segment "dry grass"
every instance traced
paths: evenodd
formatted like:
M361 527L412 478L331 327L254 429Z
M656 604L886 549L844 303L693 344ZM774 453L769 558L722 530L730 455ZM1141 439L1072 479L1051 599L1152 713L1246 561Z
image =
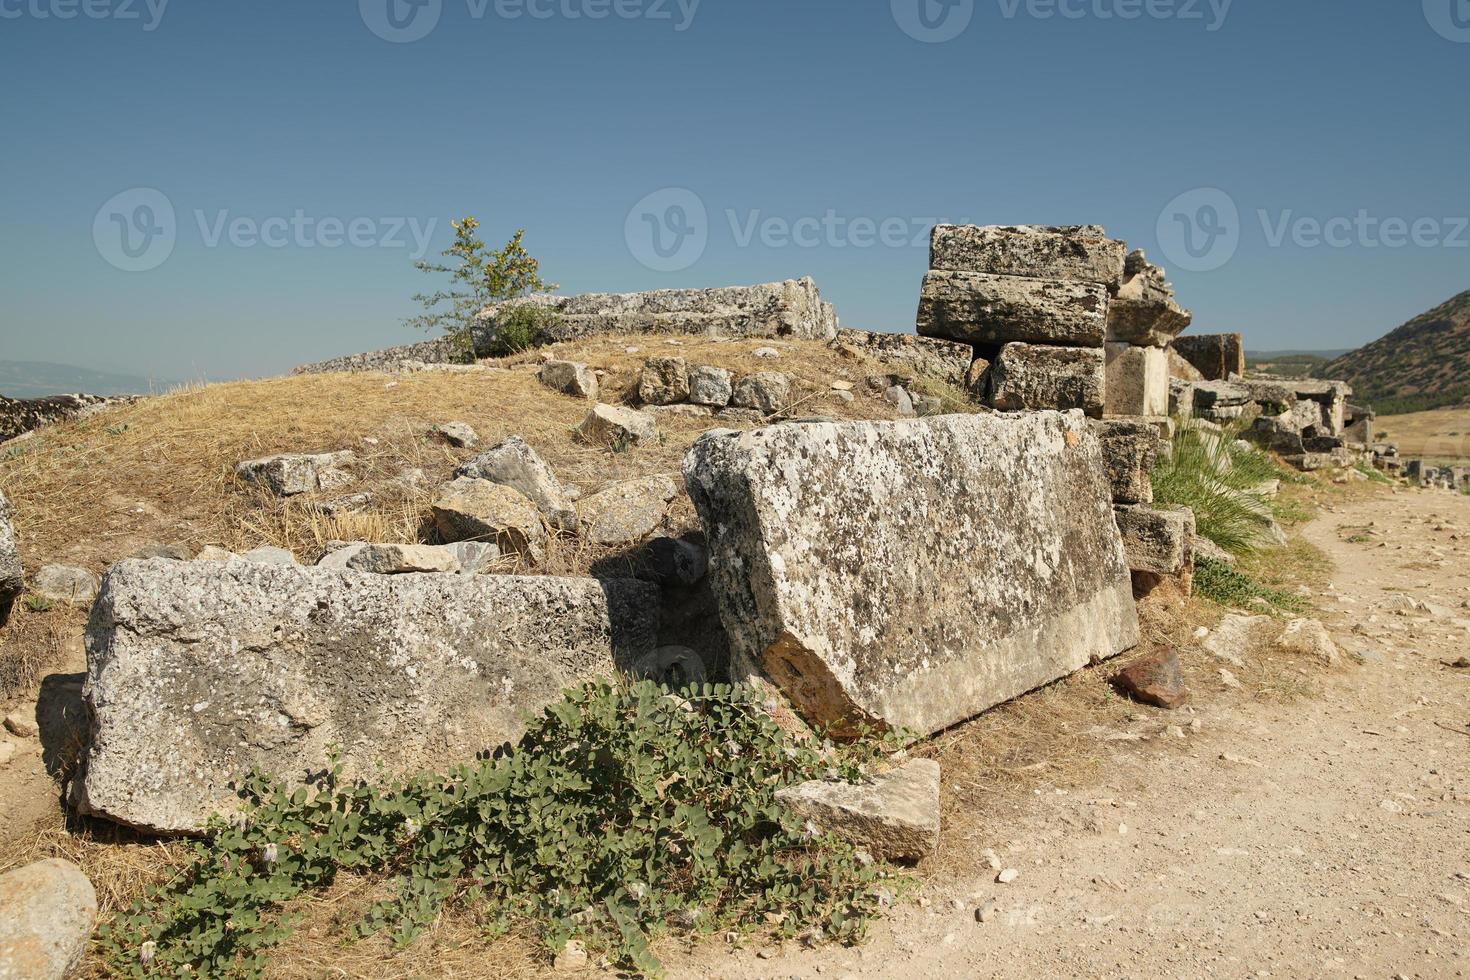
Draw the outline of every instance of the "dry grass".
M1424 458L1440 463L1461 463L1470 459L1470 409L1445 409L1401 415L1380 417L1375 424L1380 439L1399 444L1401 455L1406 458Z

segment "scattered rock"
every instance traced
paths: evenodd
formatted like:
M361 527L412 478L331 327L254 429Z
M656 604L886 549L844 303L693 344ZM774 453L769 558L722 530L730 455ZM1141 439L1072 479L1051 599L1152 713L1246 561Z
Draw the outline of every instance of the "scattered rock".
M652 415L661 425L665 419L706 419L714 415L714 409L710 406L690 404L660 405L645 406L645 411Z
M30 707L11 711L4 718L4 728L16 736L24 738L35 738L39 732L35 718L35 706L31 705Z
M1321 663L1328 666L1336 664L1339 658L1339 649L1324 626L1319 621L1308 619L1298 619L1290 622L1277 639L1277 644L1282 650L1312 656Z
M688 401L691 393L689 374L687 363L682 357L660 357L647 360L642 371L638 391L639 399L646 405L672 405Z
M762 359L779 359L781 355L776 349L769 347L763 347L755 349L752 353L754 357Z
M677 486L668 477L654 476L615 484L580 501L577 506L585 538L593 543L608 546L632 543L644 539L657 528L664 518L668 504L678 492Z
M30 864L0 875L0 977L17 980L60 980L73 974L81 966L97 915L97 901L94 887L80 869L68 861L54 858Z
M353 570L377 574L442 573L456 573L462 570L462 565L457 555L448 547L441 546L390 544L367 544L356 551L346 562L346 567Z
M828 781L808 782L776 791L777 800L821 829L868 850L879 859L918 860L933 852L937 846L940 828L940 764L929 759L912 759L862 785Z
M15 600L20 596L24 588L22 565L17 542L11 521L11 510L9 502L4 494L0 492L0 626L7 621Z
M1125 264L1125 280L1109 303L1107 314L1108 339L1160 350L1165 372L1165 393L1167 397L1167 359L1162 357L1164 348L1188 327L1192 320L1190 311L1181 309L1175 301L1173 288L1165 279L1165 270L1148 262L1143 252L1139 250L1128 255Z
M293 553L285 549L273 546L261 546L236 556L241 560L258 564L291 565L298 564Z
M599 382L597 376L587 364L561 360L550 360L541 366L538 376L541 383L556 391L578 398L595 401L599 395Z
M81 605L90 604L96 596L100 585L96 575L84 569L58 565L46 565L39 570L31 583L32 590L39 595L51 600Z
M722 421L738 424L762 424L767 420L764 413L756 409L738 408L727 408L720 410L717 414L717 418Z
M1151 504L1153 500L1151 473L1157 461L1161 444L1158 427L1149 420L1126 418L1113 418L1093 422L1092 427L1102 445L1103 459L1112 490L1115 504Z
M228 784L256 768L294 783L326 766L329 746L338 746L348 779L412 771L445 769L520 736L524 719L583 681L608 677L655 648L661 607L657 586L634 581L488 575L367 575L313 568L191 562L121 562L110 569L89 626L87 698L93 719L83 778L73 782L81 811L158 832L196 832L211 812L235 799Z
M433 433L449 445L458 448L474 448L479 442L479 436L471 426L463 422L450 422L434 426Z
M575 506L570 495L557 478L548 464L520 436L512 436L457 468L456 476L485 480L511 488L533 502L551 527L573 533L577 526Z
M758 410L765 417L773 417L783 411L791 400L791 381L785 374L774 372L761 372L741 379L734 388L731 401L732 407Z
M728 405L733 395L733 373L721 368L710 366L700 366L691 370L689 376L689 400L692 404L707 406L718 409Z
M1240 683L1234 673L1225 668L1219 668L1218 673L1221 681L1226 688L1237 689L1241 687Z
M1184 681L1177 649L1169 647L1134 662L1114 677L1113 682L1122 692L1138 701L1168 710L1177 709L1187 702L1189 693Z
M997 883L1004 884L1010 884L1016 881L1019 877L1019 870L1012 868L1001 871L996 878Z
M556 971L568 973L584 970L588 964L588 955L583 944L577 940L569 940L560 952L555 955L553 966Z
M895 385L887 389L884 393L884 399L895 411L899 418L914 418L917 414L913 401L909 393L905 388Z
M620 449L655 443L659 437L658 427L655 419L649 414L630 409L598 403L591 411L578 430L580 437L589 444Z
M1206 653L1235 667L1243 667L1257 630L1275 623L1270 617L1229 614L1222 619L1213 632L1203 640L1202 645Z
M337 489L351 482L353 477L340 468L356 459L351 450L327 454L284 454L242 462L236 468L236 476L246 482L261 486L277 496L292 496L316 491Z
M200 561L223 562L238 558L235 553L214 545L206 545L196 556L194 560Z
M515 553L535 564L544 560L548 536L538 508L530 499L515 489L486 480L469 477L460 477L439 489L431 505L435 526L444 542L475 541L494 543L504 554Z

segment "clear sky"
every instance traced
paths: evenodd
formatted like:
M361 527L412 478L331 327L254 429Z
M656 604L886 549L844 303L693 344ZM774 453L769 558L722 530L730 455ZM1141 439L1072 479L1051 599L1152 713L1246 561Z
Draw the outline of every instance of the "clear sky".
M738 284L812 275L848 326L911 331L932 222L1099 223L1166 266L1199 331L1241 330L1256 349L1355 347L1470 286L1470 133L1463 108L1470 75L1470 2L1461 0L472 0L0 0L0 82L4 87L0 196L0 359L53 361L174 379L269 375L308 360L419 339L400 322L414 311L411 294L433 284L411 267L426 234L430 254L448 244L451 218L473 213L497 245L521 226L546 275L569 292Z

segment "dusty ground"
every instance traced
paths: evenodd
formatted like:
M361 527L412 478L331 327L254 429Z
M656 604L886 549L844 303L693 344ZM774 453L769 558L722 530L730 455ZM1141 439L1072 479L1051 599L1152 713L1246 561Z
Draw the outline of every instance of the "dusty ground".
M1380 417L1375 423L1375 428L1386 441L1398 443L1401 455L1406 459L1424 458L1439 462L1462 462L1470 458L1470 409L1443 409L1402 415Z
M1304 534L1336 563L1336 572L1317 600L1352 657L1341 671L1318 680L1315 696L1246 705L1213 705L1176 719L1184 736L1163 734L1146 743L1115 741L1105 773L1093 785L1066 791L1037 786L1030 805L1014 808L1011 825L974 844L995 850L1000 866L1021 872L1012 885L998 885L995 870L980 866L967 875L931 877L922 888L924 907L909 907L878 927L863 949L707 951L673 965L672 975L736 978L825 977L1458 977L1470 974L1470 672L1443 665L1469 654L1470 499L1446 493L1403 492L1360 500L1323 515ZM1390 610L1401 592L1438 608L1404 615ZM994 905L989 921L976 922L976 910ZM1156 733L1171 719L1151 712Z

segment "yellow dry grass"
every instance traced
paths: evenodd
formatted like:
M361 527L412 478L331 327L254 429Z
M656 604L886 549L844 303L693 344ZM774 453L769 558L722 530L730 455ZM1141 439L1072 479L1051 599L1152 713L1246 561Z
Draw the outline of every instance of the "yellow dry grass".
M1444 409L1402 415L1381 417L1376 420L1375 427L1381 439L1399 444L1401 457L1409 458L1424 458L1435 462L1460 463L1470 459L1470 409Z

